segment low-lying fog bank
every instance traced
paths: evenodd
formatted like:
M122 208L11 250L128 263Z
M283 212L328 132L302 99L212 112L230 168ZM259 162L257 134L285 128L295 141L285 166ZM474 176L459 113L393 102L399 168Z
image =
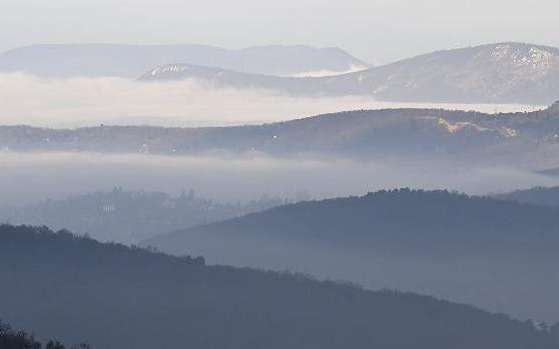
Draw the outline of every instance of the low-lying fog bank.
M84 78L50 79L17 73L0 74L0 125L25 124L42 127L79 127L103 124L118 125L138 125L148 124L162 126L206 126L251 124L286 120L325 113L347 110L415 107L472 110L490 113L499 112L530 111L541 108L537 106L521 105L419 103L402 103L384 102L365 97L312 98L280 96L269 91L255 90L216 89L207 87L192 81L162 82L141 82L118 78Z
M132 190L160 191L175 195L185 188L193 188L200 196L223 202L246 201L259 198L263 194L279 197L293 197L306 193L313 198L319 198L355 195L386 188L405 187L432 189L449 189L474 194L494 193L539 185L550 186L559 184L558 178L502 167L476 167L461 163L428 162L409 159L396 162L382 161L360 162L341 159L282 159L263 156L225 157L169 157L150 155L107 155L80 153L30 153L0 152L0 207L26 204L48 198L62 198L69 195L108 190L116 186Z

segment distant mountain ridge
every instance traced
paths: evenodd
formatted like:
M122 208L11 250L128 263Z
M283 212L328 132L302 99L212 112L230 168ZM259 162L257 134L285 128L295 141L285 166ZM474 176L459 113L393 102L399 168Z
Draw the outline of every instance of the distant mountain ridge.
M259 125L224 127L172 128L145 126L103 126L73 129L44 129L25 126L0 126L0 149L7 151L61 151L158 154L163 155L188 155L222 153L261 153L274 155L317 154L336 156L367 158L382 156L466 157L478 161L495 161L518 164L521 158L527 164L541 162L553 162L559 146L559 112L555 105L548 109L529 113L488 114L434 109L406 109L368 110L335 113L282 122Z
M559 48L519 43L499 43L472 47L434 52L357 72L336 76L309 78L286 78L254 75L206 67L176 64L168 65L156 69L144 75L141 79L156 81L192 79L207 81L217 87L252 88L262 88L293 95L317 95L334 96L363 95L386 101L472 103L505 103L548 104L559 99Z
M24 72L47 77L61 77L84 76L89 77L112 76L130 78L136 78L149 70L161 65L177 62L209 66L249 73L274 75L337 74L366 68L367 65L339 48L316 48L304 45L284 46L279 45L257 46L234 50L202 45L130 45L108 44L70 44L66 45L36 45L19 48L0 54L0 72Z

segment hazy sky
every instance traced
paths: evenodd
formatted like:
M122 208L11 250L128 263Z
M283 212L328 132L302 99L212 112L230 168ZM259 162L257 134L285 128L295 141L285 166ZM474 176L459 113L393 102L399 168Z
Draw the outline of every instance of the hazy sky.
M365 60L383 62L441 48L450 48L499 41L521 41L559 46L556 17L559 12L559 1L555 0L421 0L291 0L273 1L251 0L160 0L156 1L140 0L16 0L0 0L0 52L19 46L40 43L110 42L117 43L200 43L235 48L252 45L271 44L308 44L316 46L338 46Z

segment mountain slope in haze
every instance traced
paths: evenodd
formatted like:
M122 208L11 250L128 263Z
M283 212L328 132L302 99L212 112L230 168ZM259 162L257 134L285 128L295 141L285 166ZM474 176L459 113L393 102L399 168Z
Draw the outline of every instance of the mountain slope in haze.
M431 157L465 157L475 161L500 162L510 164L537 164L540 168L556 160L559 128L559 111L555 105L548 109L530 113L492 114L434 109L400 109L344 112L270 124L226 127L170 128L143 126L105 126L74 129L45 129L22 126L0 126L0 149L7 151L70 151L174 155L220 153L262 153L274 155L290 155L311 153L337 156L367 158L398 156Z
M452 304L427 297L387 291L375 292L365 291L350 285L317 282L298 276L224 267L210 267L188 258L178 258L117 245L103 244L64 233L54 234L48 230L23 227L0 226L0 311L4 319L21 328L34 328L38 335L55 335L64 340L87 339L93 346L106 349L129 348L297 348L369 348L373 346L398 349L416 348L421 349L496 349L553 349L557 344L548 331L537 330L531 323L515 321L501 315L493 315L469 306Z
M559 167L553 167L551 168L541 169L537 171L535 171L539 174L545 175L551 177L558 177L559 175ZM557 111L559 112L559 102L554 105Z
M537 173L548 176L552 177L556 177L559 176L559 168L548 168L550 169L546 169L537 171Z
M161 65L178 62L216 67L250 73L275 75L338 74L366 68L365 64L342 50L337 48L315 48L308 46L258 46L235 50L230 50L216 47L199 45L155 45L149 46L106 44L77 44L73 45L35 45L11 50L0 55L0 72L23 72L46 77L61 77L84 76L92 77L113 76L128 78L136 78L149 70Z
M530 189L518 190L508 193L494 195L495 198L503 200L508 200L518 202L551 207L559 207L559 187L535 187Z
M143 76L143 80L159 81L189 79L203 80L217 87L252 88L267 89L294 95L328 95L332 96L365 95L386 101L440 102L461 103L521 103L538 105L551 103L559 99L559 48L517 43L500 43L481 46L434 52L362 71L335 76L308 78L286 78L242 73L212 68L177 64L166 65L151 71Z
M8 222L12 224L23 224L49 227L56 230L67 229L79 234L86 234L99 241L113 241L128 244L135 243L159 234L163 231L170 231L231 218L285 204L286 200L265 197L245 204L224 204L201 198L195 197L193 190L188 193L183 192L177 197L172 197L164 193L148 192L124 191L120 187L108 192L99 192L73 196L60 200L48 200L21 207L0 210L0 222Z
M550 253L559 250L559 234L556 230L559 220L558 210L550 208L505 201L482 197L474 197L442 191L419 191L402 189L370 193L364 196L305 202L282 206L232 219L191 228L185 231L157 237L149 242L164 242L179 249L185 245L172 242L193 233L202 236L206 234L228 237L239 235L254 235L258 237L282 237L291 239L310 240L318 239L346 244L369 244L373 247L387 247L431 254L427 249L435 248L440 255L462 253L467 255L493 253L499 254L519 252L539 254ZM507 245L501 244L506 239Z
M548 104L559 99L559 48L517 43L499 43L467 48L435 52L395 63L363 74L362 84L374 87L373 93L377 98L390 100L457 101L468 103L492 102L507 103Z
M238 218L163 235L144 242L144 246L152 246L170 253L203 254L210 263L299 271L324 278L345 279L373 288L393 288L434 295L463 303L468 303L520 317L552 321L558 321L559 307L555 297L559 292L559 273L557 269L559 245L559 209L543 207L480 197L472 197L445 192L427 192L404 189L371 193L365 196L306 202L284 206Z

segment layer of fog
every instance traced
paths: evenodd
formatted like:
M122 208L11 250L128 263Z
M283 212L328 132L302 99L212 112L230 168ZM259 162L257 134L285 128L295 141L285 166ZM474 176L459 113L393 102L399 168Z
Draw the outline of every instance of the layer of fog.
M361 65L360 65L352 65L349 69L343 72L337 72L329 70L310 71L304 72L288 75L290 77L321 77L341 75L365 70L369 67Z
M246 124L278 121L325 113L345 110L413 107L429 107L451 109L477 110L485 112L530 111L536 107L523 105L471 105L381 102L365 97L323 98L299 98L275 95L268 91L220 89L211 89L205 88L191 81L160 83L132 81L118 78L89 78L47 79L19 73L0 74L0 125L26 124L44 127L76 127L97 125L101 123L127 125L148 124L164 126L200 126Z
M279 159L262 156L230 157L170 157L147 155L108 155L75 153L53 154L39 154L0 152L0 207L20 205L48 198L55 199L86 192L111 190L114 186L121 186L127 190L159 191L176 195L183 189L193 188L199 197L205 197L224 202L248 201L266 194L279 197L292 198L299 192L306 192L313 198L361 195L367 192L385 188L406 187L430 189L447 189L476 194L505 191L539 185L548 186L559 185L559 179L502 167L475 167L466 164L417 161L410 159L397 162L377 161L366 163L337 159L322 160L310 159Z

